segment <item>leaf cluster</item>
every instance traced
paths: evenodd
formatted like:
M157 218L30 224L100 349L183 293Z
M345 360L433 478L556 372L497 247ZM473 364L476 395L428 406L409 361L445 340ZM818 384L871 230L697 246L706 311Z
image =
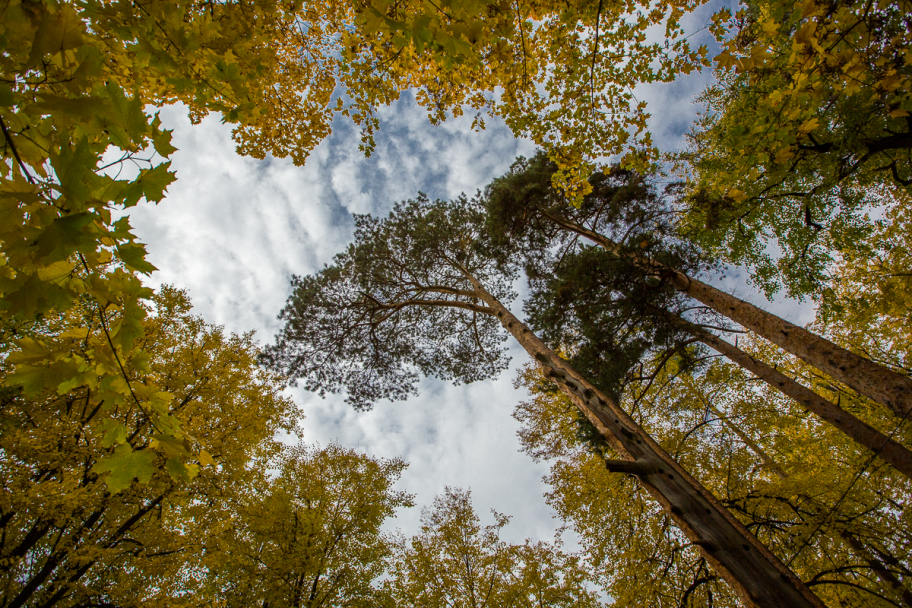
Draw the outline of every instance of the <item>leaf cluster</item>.
M391 578L384 586L392 598L394 607L427 606L433 608L452 606L527 608L539 606L594 608L602 605L586 586L590 579L581 560L576 556L564 553L558 544L526 542L522 544L510 544L500 539L500 531L511 519L494 511L494 524L482 526L472 504L470 491L447 487L444 493L435 497L433 506L423 511L421 532L408 540L400 539L391 566Z
M4 455L0 467L0 558L3 564L0 585L9 605L54 605L72 606L110 603L127 606L164 602L194 590L194 582L180 577L200 553L202 540L227 517L222 499L260 476L248 464L276 452L275 432L293 432L299 415L290 400L283 397L279 380L256 367L257 350L250 335L229 335L193 316L185 293L166 287L155 295L138 339L147 357L141 369L129 369L132 390L154 404L148 413L138 403L120 398L126 384L104 370L84 365L84 380L63 393L52 387L4 388L0 400L0 449ZM83 356L94 347L90 338L69 337L70 357ZM66 314L92 316L92 309L76 307ZM156 423L169 429L169 434L152 432L153 416ZM74 321L66 317L46 321L72 327ZM4 362L3 376L8 376L11 364Z
M691 236L734 263L755 267L754 279L769 295L784 286L792 296L819 295L835 251L864 240L874 227L866 213L872 208L889 206L897 190L907 189L912 181L912 89L908 86L912 60L908 3L809 0L797 3L774 1L749 2L735 15L723 10L714 17L715 32L724 49L717 59L717 82L702 94L707 111L691 134L691 149L684 155L695 191L689 220Z

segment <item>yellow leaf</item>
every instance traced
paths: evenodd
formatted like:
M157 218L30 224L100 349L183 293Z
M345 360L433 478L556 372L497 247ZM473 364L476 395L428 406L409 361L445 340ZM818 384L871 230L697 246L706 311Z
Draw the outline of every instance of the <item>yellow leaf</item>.
M900 87L904 79L898 73L893 73L878 82L876 86L883 89L887 91L892 91Z
M763 22L762 27L763 32L770 36L774 35L778 32L779 26L777 22L771 19L769 19Z
M778 150L774 158L774 162L779 163L783 163L790 159L794 157L794 153L789 146L784 146Z
M74 327L66 330L60 333L59 336L60 338L69 339L83 339L87 338L89 334L89 328Z
M163 391L154 394L151 398L151 405L154 410L162 414L167 414L169 410L169 406L173 398L173 394Z
M729 69L735 64L737 60L728 50L715 57L714 60L718 65L725 69Z
M727 192L728 196L738 202L742 202L747 198L747 194L743 191L735 188L733 188Z
M811 15L815 13L817 8L815 0L805 0L800 4L801 12L801 17L806 18Z
M816 129L820 126L817 118L811 118L803 123L799 128L799 131L806 134Z
M42 267L37 270L37 274L40 279L44 281L56 281L70 274L74 268L74 264L66 260L63 260L58 262Z
M816 29L816 22L812 21L808 21L799 29L795 36L795 41L800 44L805 44L811 40L812 36Z
M198 459L200 463L204 466L216 466L216 462L209 453L205 450L201 450L198 455Z

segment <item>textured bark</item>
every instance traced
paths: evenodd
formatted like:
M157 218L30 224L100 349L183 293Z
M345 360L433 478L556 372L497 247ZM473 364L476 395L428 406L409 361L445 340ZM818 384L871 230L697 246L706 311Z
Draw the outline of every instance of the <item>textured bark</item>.
M807 330L711 286L678 272L672 271L672 281L676 288L771 342L862 394L886 406L902 417L912 413L912 379L906 377L843 348Z
M633 471L643 486L665 509L676 524L698 548L707 561L731 587L746 606L759 608L802 607L823 608L823 603L801 581L798 577L761 543L705 488L685 470L615 402L599 391L547 346L527 327L467 273L478 297L494 310L501 323L540 364L546 376L552 379L590 421L612 447L629 465L610 460L607 466Z
M626 249L600 234L557 216L545 214L548 218L563 227L589 239L615 255L626 257L657 276L667 277L675 288L762 337L871 399L884 405L903 417L912 415L912 379L856 354L775 315L683 273L648 259Z
M853 534L847 530L841 528L837 533L845 541L858 557L865 561L883 583L893 589L901 598L904 606L912 608L912 591L905 587L892 571L885 566L882 561L873 555L864 544ZM715 407L704 400L704 404L731 430L763 461L764 465L782 479L788 479L788 475L782 468L739 427ZM809 504L823 512L828 510L812 498L803 494L802 498Z
M906 448L845 410L763 362L698 326L682 321L693 335L705 344L716 350L744 369L750 372L841 431L861 446L869 450L912 480L912 453Z

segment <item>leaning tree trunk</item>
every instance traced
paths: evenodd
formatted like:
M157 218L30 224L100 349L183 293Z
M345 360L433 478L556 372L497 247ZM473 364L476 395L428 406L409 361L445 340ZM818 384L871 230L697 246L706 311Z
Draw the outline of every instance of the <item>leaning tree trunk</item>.
M875 556L871 552L856 536L844 528L839 528L837 533L856 555L866 562L884 584L891 588L902 598L903 606L912 608L912 591L905 587L893 572L889 570L883 562ZM711 411L733 432L760 458L765 466L772 471L781 479L788 479L789 475L758 445L740 428L714 406L704 400L704 404ZM813 497L803 496L801 497L820 512L827 512L828 508L820 504Z
M674 269L643 257L596 232L557 216L546 214L547 218L564 228L586 237L613 254L626 257L656 276L668 277L675 288L771 342L871 399L886 406L902 417L912 415L912 379L873 362L762 309Z
M684 328L700 341L719 352L744 369L752 373L770 386L796 401L808 410L838 429L857 443L867 449L907 477L912 479L912 452L886 435L856 417L847 411L770 366L699 326L677 317L674 321Z
M602 393L548 347L470 274L465 274L475 289L475 295L491 308L504 326L542 367L545 375L555 381L608 442L626 460L606 462L609 471L634 474L646 489L664 508L706 559L747 606L761 608L800 607L824 608L821 600L806 587L799 578L722 506L716 498L683 468L615 402Z

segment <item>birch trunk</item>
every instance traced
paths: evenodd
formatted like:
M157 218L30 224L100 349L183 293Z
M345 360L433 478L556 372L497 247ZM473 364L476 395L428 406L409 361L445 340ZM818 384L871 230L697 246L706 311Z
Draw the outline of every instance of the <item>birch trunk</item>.
M589 239L615 255L626 257L657 276L668 277L675 288L771 342L869 398L888 407L903 418L912 414L912 379L871 361L762 309L678 271L631 252L601 234L559 217L545 214L547 218L561 226Z
M760 608L778 608L786 606L797 608L823 608L824 604L773 554L721 505L715 497L685 470L617 404L593 386L546 345L483 287L474 277L465 273L475 288L475 295L491 308L507 330L541 366L546 376L554 380L615 450L626 460L607 463L609 470L634 474L648 491L668 512L677 525L698 548L707 561L731 587L746 606Z
M797 402L816 415L841 431L861 446L869 450L907 477L912 479L912 452L903 446L835 404L782 373L708 331L698 326L681 320L682 325L703 343L719 352L738 365Z

